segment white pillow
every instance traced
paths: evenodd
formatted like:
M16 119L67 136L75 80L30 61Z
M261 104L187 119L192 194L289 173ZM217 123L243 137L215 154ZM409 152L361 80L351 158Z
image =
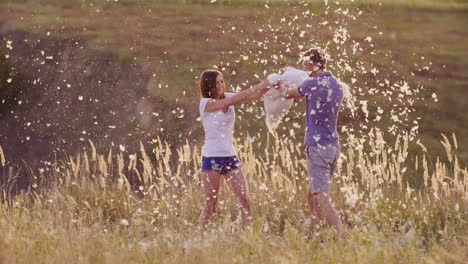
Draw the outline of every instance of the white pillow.
M279 124L281 120L287 113L290 109L293 103L293 99L286 99L281 95L281 91L278 89L272 88L263 96L264 100L264 104L266 116L266 123L268 128L271 133L276 129ZM284 86L289 89L292 88L296 88L309 78L308 72L306 72L289 66L284 69L284 73L280 75L276 74L270 74L267 78L271 83L275 83L281 79Z
M338 78L338 82L341 86L343 91L343 98L344 100L349 99L351 99L352 95L350 91L350 87L345 83L339 79Z

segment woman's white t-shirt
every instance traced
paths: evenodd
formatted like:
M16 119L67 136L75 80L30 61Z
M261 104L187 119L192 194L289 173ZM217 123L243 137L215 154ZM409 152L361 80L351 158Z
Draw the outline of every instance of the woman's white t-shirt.
M213 98L202 98L200 101L200 114L205 133L205 145L202 154L205 157L224 157L235 156L236 154L233 143L233 138L235 119L235 111L234 106L229 106L229 110L225 114L222 110L211 112L205 112L206 103ZM225 93L226 98L234 96L234 93Z

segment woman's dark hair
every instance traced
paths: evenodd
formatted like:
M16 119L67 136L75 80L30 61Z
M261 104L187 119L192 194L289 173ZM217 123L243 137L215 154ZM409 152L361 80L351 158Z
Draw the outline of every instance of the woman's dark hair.
M315 64L317 64L323 71L325 68L325 66L327 61L325 53L320 49L318 48L312 48L310 49L304 53L303 58L308 60Z
M216 94L216 79L218 75L224 80L223 76L220 71L214 70L207 70L202 73L202 74L200 78L200 93L201 97L206 98L212 98L217 95ZM223 94L219 97L224 98L225 89L225 85L224 87Z

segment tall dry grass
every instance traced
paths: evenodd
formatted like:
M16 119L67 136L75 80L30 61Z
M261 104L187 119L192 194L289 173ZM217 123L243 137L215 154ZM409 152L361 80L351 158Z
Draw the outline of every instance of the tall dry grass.
M468 257L467 240L468 170L460 167L456 152L458 144L454 136L441 142L447 153L446 162L428 156L424 146L405 137L386 143L381 131L374 131L367 141L350 135L343 145L331 195L350 233L348 241L337 240L333 231L325 226L319 234L310 234L308 230L308 212L305 198L307 183L305 160L302 146L294 144L288 139L269 136L266 146L258 146L249 136L237 142L237 148L249 186L254 213L253 230L241 231L237 202L223 183L218 212L209 231L203 235L196 224L203 202L203 195L198 177L201 162L200 149L187 143L175 151L166 143L157 140L153 146L141 145L140 153L98 153L91 142L89 151L47 166L35 173L29 189L14 197L9 195L7 182L2 187L2 202L0 210L0 260L6 263L13 261L21 263L277 263L343 262L348 263L438 263L443 262L462 263ZM408 156L409 144L419 144L422 149L417 156ZM2 162L3 171L13 179L19 174ZM6 159L0 150L0 161Z

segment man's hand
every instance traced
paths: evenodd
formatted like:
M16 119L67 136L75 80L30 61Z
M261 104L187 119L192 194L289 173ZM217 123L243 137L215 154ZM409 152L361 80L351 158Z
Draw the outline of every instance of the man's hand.
M279 80L277 83L276 87L275 88L279 89L281 93L281 94L283 97L287 97L288 88L285 86L283 80Z

